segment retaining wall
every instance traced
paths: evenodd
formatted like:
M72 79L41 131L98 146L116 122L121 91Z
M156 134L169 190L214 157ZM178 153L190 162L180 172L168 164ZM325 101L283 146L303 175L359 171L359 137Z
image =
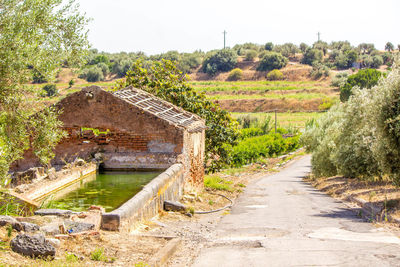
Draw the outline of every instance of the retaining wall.
M185 178L184 166L181 164L174 164L161 174L155 178L148 184L137 194L117 209L111 212L102 214L102 229L114 231L129 231L135 228L136 224L151 218L158 214L163 208L163 204L164 200L179 200L183 193L183 186Z

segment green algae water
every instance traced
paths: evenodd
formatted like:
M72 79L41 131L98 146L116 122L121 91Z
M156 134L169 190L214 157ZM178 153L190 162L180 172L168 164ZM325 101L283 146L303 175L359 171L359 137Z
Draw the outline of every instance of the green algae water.
M154 172L104 172L95 174L88 177L58 192L49 199L46 200L44 206L47 208L54 208L67 209L75 211L82 211L86 210L92 205L96 205L104 207L107 212L111 211L119 207L135 195L148 183L163 172L161 171L156 171Z

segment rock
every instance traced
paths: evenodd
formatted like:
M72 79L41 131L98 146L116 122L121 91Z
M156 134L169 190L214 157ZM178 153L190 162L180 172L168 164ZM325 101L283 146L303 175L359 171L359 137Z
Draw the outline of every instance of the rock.
M67 233L77 233L92 230L95 228L95 225L91 223L77 222L76 222L68 220L66 221L65 222L65 229Z
M36 224L31 223L27 222L21 222L22 228L23 226L23 231L28 232L34 232L38 231L40 227Z
M46 234L47 235L57 235L61 233L60 230L60 223L53 223L51 224L45 225L41 227L40 226L40 230Z
M165 202L164 200L164 210L169 211L184 211L186 210L186 206L181 203L177 201L170 201L166 200Z
M56 169L54 168L50 168L47 172L48 176L46 177L50 180L54 180L57 179Z
M35 215L45 216L49 215L62 216L75 214L79 214L80 213L76 212L70 210L54 209L53 209L40 209L34 212Z
M54 246L50 244L50 242L43 238L36 236L31 236L24 234L20 234L10 241L10 245L12 250L17 253L21 254L25 256L36 257L46 258L50 256L50 257L54 257L56 253L56 250Z
M87 163L82 159L78 158L74 161L74 165L77 166L83 166Z
M19 222L14 218L10 216L6 216L0 215L0 226L11 225L13 229L19 231L23 230L23 227L21 223Z
M47 240L53 247L58 248L60 247L61 243L61 241L57 239L53 238L47 238Z
M195 201L195 197L190 195L184 195L183 198L185 201L194 202Z
M203 202L203 200L199 195L197 199L199 202Z
M14 189L15 192L21 194L27 191L30 187L28 184L22 184L20 185L15 188Z
M43 179L46 176L43 167L33 167L35 168L31 168L26 171L22 172L16 172L13 177L11 182L14 186L23 184L30 183L34 180L39 180Z
M184 214L189 217L193 217L193 214L189 212Z

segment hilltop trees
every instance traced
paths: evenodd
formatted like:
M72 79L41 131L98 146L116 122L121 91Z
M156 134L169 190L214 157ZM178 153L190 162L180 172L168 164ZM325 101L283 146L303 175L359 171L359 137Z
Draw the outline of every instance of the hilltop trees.
M394 50L394 46L391 42L387 42L385 46L385 50L389 52L395 51Z
M32 79L32 70L37 71L46 80L51 81L61 64L73 66L81 61L88 45L85 28L87 20L79 14L72 1L62 6L63 0L14 0L14 1L1 1L0 32L0 137L0 178L6 177L10 164L21 157L24 151L31 147L44 164L48 163L53 155L52 149L63 134L59 129L60 124L56 118L56 112L50 108L43 110L38 116L30 117L36 105L35 100L28 88L23 85Z
M323 53L321 50L313 48L307 48L305 52L301 61L301 63L311 65L322 62L323 57Z
M237 61L237 56L236 52L230 49L224 49L216 51L215 51L208 54L204 60L202 67L202 71L210 75L214 75L219 71L229 71L233 69L236 65Z
M281 54L276 52L266 52L265 54L260 61L258 66L257 69L259 71L268 71L276 69L280 69L286 66L288 62L288 59Z

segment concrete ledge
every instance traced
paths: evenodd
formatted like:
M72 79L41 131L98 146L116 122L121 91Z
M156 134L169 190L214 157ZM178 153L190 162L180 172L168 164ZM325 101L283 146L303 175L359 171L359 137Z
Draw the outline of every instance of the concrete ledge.
M166 245L166 246L161 249L154 255L149 264L149 266L154 267L159 267L164 266L164 265L173 254L174 254L181 242L182 241L178 238L172 238Z
M166 200L177 200L182 196L184 179L184 166L181 164L174 164L165 171L155 178L148 184L137 194L117 209L109 213L104 213L102 216L102 229L113 231L129 231L134 228L136 224L153 217L162 209L163 201Z

